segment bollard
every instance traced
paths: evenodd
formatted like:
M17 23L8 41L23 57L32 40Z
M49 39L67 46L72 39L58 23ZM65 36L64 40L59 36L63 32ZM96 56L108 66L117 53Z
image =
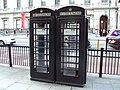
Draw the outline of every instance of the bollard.
M97 49L99 49L100 45L100 41L98 39L97 44Z

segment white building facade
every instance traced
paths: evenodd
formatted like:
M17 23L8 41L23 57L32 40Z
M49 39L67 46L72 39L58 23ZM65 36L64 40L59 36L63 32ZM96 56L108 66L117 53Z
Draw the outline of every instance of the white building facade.
M34 9L37 8L45 7L46 8L57 9L66 6L71 6L69 5L82 7L86 9L86 15L89 21L89 30L98 30L99 32L105 30L107 33L110 30L117 29L115 28L120 28L120 2L119 4L118 0L0 0L0 29L29 29L29 22L30 14L29 12Z

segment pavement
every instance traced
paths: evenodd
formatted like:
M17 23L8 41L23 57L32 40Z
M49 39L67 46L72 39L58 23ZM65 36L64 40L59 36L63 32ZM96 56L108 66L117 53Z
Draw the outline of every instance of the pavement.
M58 84L45 82L37 81L30 80L30 71L29 67L17 66L9 67L8 65L0 64L0 90L120 90L120 76L118 75L103 75L103 77L101 78L98 77L98 74L95 74L87 73L87 80L86 84L83 88L81 87L70 86Z

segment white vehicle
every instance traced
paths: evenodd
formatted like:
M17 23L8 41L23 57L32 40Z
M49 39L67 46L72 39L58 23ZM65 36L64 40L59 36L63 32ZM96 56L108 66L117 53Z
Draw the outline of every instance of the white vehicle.
M8 44L12 44L16 42L15 38L12 36L3 32L0 32L0 45Z

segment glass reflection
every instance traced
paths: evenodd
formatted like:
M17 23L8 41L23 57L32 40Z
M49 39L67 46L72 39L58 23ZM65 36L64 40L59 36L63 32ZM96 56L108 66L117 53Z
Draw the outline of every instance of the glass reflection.
M34 57L35 61L34 65L36 65L35 68L36 66L36 71L39 72L45 73L49 73L49 30L50 26L49 22L38 22L33 24L34 30Z
M74 22L70 21L72 22L61 22L61 72L63 72L63 75L72 76L78 76L78 67L79 63L78 65L79 61L79 45L80 47L79 43L80 39L79 41L80 37L79 39L80 35L79 37L80 30L79 32L80 28L80 24L78 22Z

